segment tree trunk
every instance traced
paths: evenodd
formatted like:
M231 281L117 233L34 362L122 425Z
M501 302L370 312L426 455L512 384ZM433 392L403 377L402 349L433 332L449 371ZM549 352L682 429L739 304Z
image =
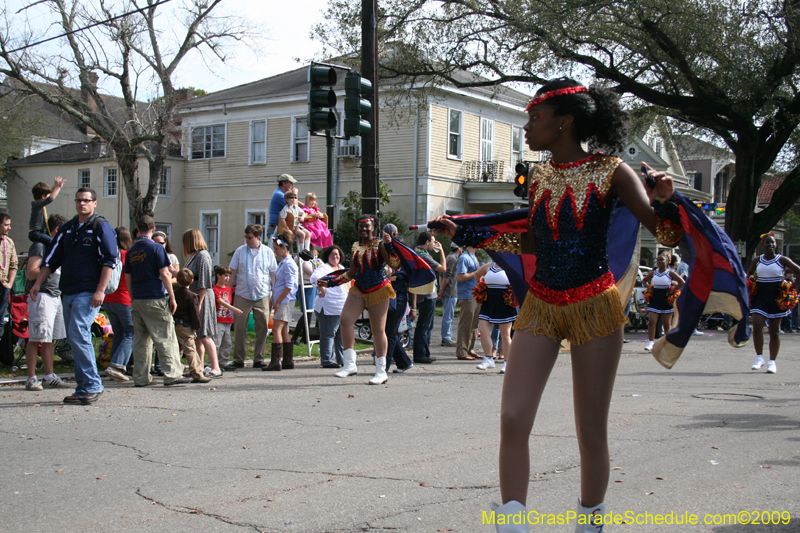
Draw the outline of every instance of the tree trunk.
M752 148L756 143L740 142L739 146L736 151L736 173L734 178L731 182L731 188L726 202L725 225L725 230L734 242L743 240L746 244L746 252L745 261L747 262L752 255L757 243L751 243L750 233L760 180L755 178L754 173L755 152Z

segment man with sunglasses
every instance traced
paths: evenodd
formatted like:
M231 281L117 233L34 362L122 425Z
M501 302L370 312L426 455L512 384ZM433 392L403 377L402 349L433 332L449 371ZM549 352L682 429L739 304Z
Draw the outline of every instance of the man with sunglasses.
M29 294L32 301L36 302L41 286L50 274L60 267L61 275L59 287L62 292L63 315L69 341L74 350L76 389L74 394L64 398L64 403L86 405L96 402L104 388L97 369L94 348L91 335L91 326L105 297L105 291L118 257L116 237L114 229L106 220L95 213L97 204L96 193L93 189L87 187L78 189L75 199L77 215L68 223L62 224L45 254L39 275Z

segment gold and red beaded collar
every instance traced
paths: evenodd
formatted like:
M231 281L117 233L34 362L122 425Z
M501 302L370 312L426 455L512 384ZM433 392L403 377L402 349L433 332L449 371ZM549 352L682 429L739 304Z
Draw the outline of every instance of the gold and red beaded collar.
M538 96L533 97L528 104L525 110L527 112L534 106L548 99L558 96L588 92L588 88L583 86L576 86L572 87L568 87L546 92Z
M590 162L597 157L603 155L603 151L599 151L594 153L583 159L577 161L566 163L554 163L551 158L548 161L551 166L556 169L566 169L578 167L582 165L586 164Z

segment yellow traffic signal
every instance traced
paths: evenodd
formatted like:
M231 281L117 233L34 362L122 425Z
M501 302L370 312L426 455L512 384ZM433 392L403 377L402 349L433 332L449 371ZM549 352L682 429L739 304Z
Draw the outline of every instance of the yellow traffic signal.
M515 167L515 179L514 179L516 186L513 192L517 196L524 199L527 198L529 189L528 184L528 178L530 167L528 163L520 162Z

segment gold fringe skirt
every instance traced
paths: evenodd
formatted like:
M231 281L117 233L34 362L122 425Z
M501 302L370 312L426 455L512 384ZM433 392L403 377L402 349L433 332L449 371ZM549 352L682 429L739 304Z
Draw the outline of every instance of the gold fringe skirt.
M349 289L349 294L363 299L365 307L368 308L388 300L396 297L396 294L390 282L384 286L371 292L363 292L354 285Z
M564 339L575 345L581 345L594 338L602 338L611 334L628 322L617 287L613 286L598 294L585 300L561 306L548 303L531 293L527 294L514 326L515 330L527 331L533 335L546 336L558 344Z

